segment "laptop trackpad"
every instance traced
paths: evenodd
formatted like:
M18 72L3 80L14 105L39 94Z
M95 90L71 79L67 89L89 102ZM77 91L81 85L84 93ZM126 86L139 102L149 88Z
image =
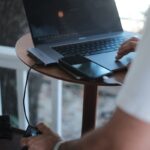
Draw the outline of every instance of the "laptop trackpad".
M93 61L106 68L110 70L117 70L125 68L130 62L131 64L131 62L135 55L135 53L133 52L125 56L121 59L119 61L115 61L116 51L114 52L112 52L100 54L90 56L86 57Z

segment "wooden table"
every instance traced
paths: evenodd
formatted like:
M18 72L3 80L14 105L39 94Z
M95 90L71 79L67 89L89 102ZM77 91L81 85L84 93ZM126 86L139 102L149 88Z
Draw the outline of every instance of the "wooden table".
M102 81L97 82L95 81L91 81L77 80L65 72L57 65L52 65L54 66L43 67L45 66L34 67L35 70L48 76L58 79L71 82L83 84L84 86L83 108L82 129L82 135L88 131L94 128L95 126L96 107L97 95L97 91L98 85L105 86L109 86L110 84L102 82ZM27 49L33 47L34 47L33 44L31 37L32 36L28 33L20 38L17 42L16 45L16 51L17 55L21 60L24 63L30 67L31 66L34 64L35 64L35 60L34 60L30 57L27 54ZM122 83L125 75L126 70L114 73L112 77L110 77L110 79L112 78Z

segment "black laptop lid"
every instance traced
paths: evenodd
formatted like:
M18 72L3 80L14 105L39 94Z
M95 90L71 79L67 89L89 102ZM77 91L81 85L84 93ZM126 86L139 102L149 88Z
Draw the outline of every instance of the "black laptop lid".
M114 0L42 0L44 1L38 0L22 0L24 1L24 5L28 21L32 35L34 43L35 44L48 42L51 43L68 40L70 39L89 36L94 35L109 33L118 32L122 31L122 28L116 6Z

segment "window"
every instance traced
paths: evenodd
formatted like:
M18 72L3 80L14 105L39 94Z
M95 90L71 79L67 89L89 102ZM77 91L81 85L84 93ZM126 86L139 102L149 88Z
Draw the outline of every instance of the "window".
M150 0L138 0L138 3L137 0L115 0L116 2L120 17L121 17L121 20L124 30L135 32L141 32L142 29L144 24L143 22L145 18L146 12L150 4Z

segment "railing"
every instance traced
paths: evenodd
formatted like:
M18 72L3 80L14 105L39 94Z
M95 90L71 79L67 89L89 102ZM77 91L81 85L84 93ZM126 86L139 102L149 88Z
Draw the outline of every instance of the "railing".
M27 122L26 122L23 110L23 105L22 101L24 89L28 67L21 62L16 55L15 48L4 46L0 46L0 67L17 70L16 71L16 75L17 85L16 90L17 88L17 102L18 106L17 106L19 122L19 128L24 129L27 127ZM52 89L52 96L53 112L53 116L48 116L52 118L53 122L53 128L57 133L61 134L61 116L62 98L62 81L53 79L51 79L52 81L52 85L51 83ZM25 105L27 113L28 118L29 116L29 104L28 89L26 93ZM0 86L0 114L2 114L2 110L3 106L2 107L1 90L1 85ZM1 80L0 82L1 83Z

